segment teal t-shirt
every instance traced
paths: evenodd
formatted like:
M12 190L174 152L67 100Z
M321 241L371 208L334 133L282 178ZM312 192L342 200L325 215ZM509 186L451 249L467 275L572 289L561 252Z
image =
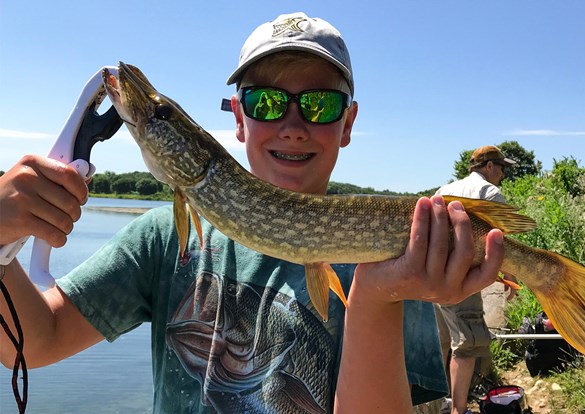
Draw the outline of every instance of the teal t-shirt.
M96 329L110 341L146 322L151 322L154 390L153 413L327 413L332 411L343 330L344 306L333 293L330 297L329 321L323 322L312 306L306 288L304 267L260 254L234 242L203 221L204 239L201 249L196 233L191 229L187 254L181 258L170 206L150 211L130 223L92 257L58 281L60 287ZM430 303L409 301L405 303L404 331L407 367L415 404L442 397L448 390L443 368L433 307ZM352 280L355 265L333 265L347 294Z

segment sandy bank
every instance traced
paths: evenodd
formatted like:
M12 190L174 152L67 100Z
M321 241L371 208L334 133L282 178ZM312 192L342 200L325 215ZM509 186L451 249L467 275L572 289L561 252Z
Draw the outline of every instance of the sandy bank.
M123 207L117 207L95 206L88 206L83 209L94 211L99 211L117 213L135 214L138 215L142 214L151 209L149 208Z

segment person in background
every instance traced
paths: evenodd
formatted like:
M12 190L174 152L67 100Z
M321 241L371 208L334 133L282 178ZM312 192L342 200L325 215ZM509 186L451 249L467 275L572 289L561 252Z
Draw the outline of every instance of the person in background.
M450 377L451 401L446 400L442 410L456 414L470 413L467 408L468 397L477 358L490 357L490 350L491 334L485 322L482 295L478 292L459 303L454 305L435 305L442 346L445 365ZM516 164L514 160L505 157L501 150L494 146L482 146L474 151L469 161L469 175L463 179L452 182L441 187L437 190L436 194L488 200L504 203L505 199L499 187L505 176L505 170ZM451 358L449 363L448 356L449 347L444 345L450 342ZM508 300L513 297L515 291L511 288ZM504 275L508 279L516 281L512 276Z
M485 261L473 268L469 254L474 249L470 220L460 203L454 202L446 206L441 196L419 199L414 214L410 241L403 256L382 262L334 266L348 297L348 309L332 294L327 322L317 314L308 297L303 267L254 252L226 238L205 221L203 250L192 228L186 256L181 259L171 207L153 209L123 229L91 258L57 281L58 286L41 293L33 285L16 259L6 267L3 281L15 302L26 339L24 351L29 367L44 366L68 357L103 340L112 341L145 322L152 324L154 413L262 412L313 413L409 413L413 405L442 397L448 392L432 304L421 299L453 304L493 282L503 259L503 234L493 229L487 236ZM348 50L339 32L325 20L294 12L259 26L244 43L238 66L227 81L237 87L231 100L237 140L244 141L252 175L284 189L324 195L340 149L349 145L358 107L354 97L354 78ZM70 166L39 156L25 156L0 179L0 244L7 244L27 235L41 237L56 247L63 245L88 196L85 183ZM316 95L324 99L324 110L317 121L301 109L304 101ZM1 334L0 355L3 364L11 368L16 356L8 338ZM253 111L265 93L282 103L269 115ZM450 227L458 236L453 252L448 252ZM0 301L0 312L6 313L6 304Z

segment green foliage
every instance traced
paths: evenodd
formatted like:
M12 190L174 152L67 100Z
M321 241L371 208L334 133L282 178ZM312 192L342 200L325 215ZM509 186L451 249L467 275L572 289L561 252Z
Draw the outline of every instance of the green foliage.
M125 194L133 192L135 188L135 183L130 177L122 176L117 178L112 182L111 187L112 191L117 194Z
M534 175L540 173L542 166L541 162L535 160L534 152L525 150L517 141L505 141L496 146L501 149L505 156L518 162L514 167L506 169L506 178L511 181L527 175ZM459 160L455 161L454 166L454 178L461 179L468 175L469 161L475 148L462 151L459 155Z
M493 368L497 371L504 371L508 370L514 366L520 361L522 353L518 349L523 345L517 340L510 341L506 340L498 340L496 341L492 341L490 345L490 351L492 358Z
M353 184L345 183L341 183L332 181L328 183L327 194L376 194L383 195L404 196L409 195L411 196L416 194L404 192L402 193L388 190L376 190L371 187L361 187Z
M370 188L366 189L352 184L335 182L331 181L328 185L327 192L329 194L366 194L366 191L369 191L368 194L373 194L374 190Z
M159 182L154 179L148 178L142 178L136 183L135 187L138 194L143 195L151 195L157 193L158 191L162 190L162 186Z
M553 171L553 175L552 179L554 183L560 186L569 194L573 197L576 197L585 194L585 186L582 179L585 175L585 169L579 167L578 161L572 157L568 158L566 157L560 161L554 160Z
M459 156L459 160L455 161L454 166L454 176L457 180L465 178L469 173L469 163L472 154L475 149L467 149L469 150L464 150L460 152Z
M518 178L528 175L535 175L540 173L542 169L542 162L535 160L534 151L529 151L525 149L516 141L505 141L497 145L507 157L517 162L517 163L514 167L506 169L506 179L513 181Z
M507 304L506 311L506 318L508 326L514 329L518 328L522 325L524 316L533 317L543 310L538 303L532 291L525 287L524 287L516 292L516 297Z
M574 159L565 159L555 162L552 171L539 177L533 176L527 176L512 182L504 182L502 189L508 202L519 207L524 213L536 221L537 227L534 231L516 236L521 241L532 246L557 252L579 262L585 261L585 219L584 215L585 207L585 168L580 167Z
M560 385L561 393L552 393L550 403L554 413L585 413L585 361L584 357L579 357L576 361L572 363L570 369L552 376L551 381Z
M90 192L101 193L111 193L111 182L109 177L103 174L96 174L88 186Z
M95 174L91 182L88 186L92 196L107 196L121 198L131 198L157 200L168 200L172 199L172 192L169 187L158 181L148 172L136 172L117 174L111 171L106 171L103 173Z

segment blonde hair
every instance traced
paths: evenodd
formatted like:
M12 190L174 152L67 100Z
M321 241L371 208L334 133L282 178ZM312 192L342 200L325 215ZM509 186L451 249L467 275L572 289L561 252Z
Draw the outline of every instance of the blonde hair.
M311 53L299 51L285 51L271 54L261 59L253 64L246 70L238 87L251 85L251 79L258 78L272 78L276 82L284 79L292 73L299 74L308 73L311 69L312 64L317 61L323 61L325 60ZM351 94L348 82L340 70L330 63L329 68L336 81L334 88L338 89L346 93Z

